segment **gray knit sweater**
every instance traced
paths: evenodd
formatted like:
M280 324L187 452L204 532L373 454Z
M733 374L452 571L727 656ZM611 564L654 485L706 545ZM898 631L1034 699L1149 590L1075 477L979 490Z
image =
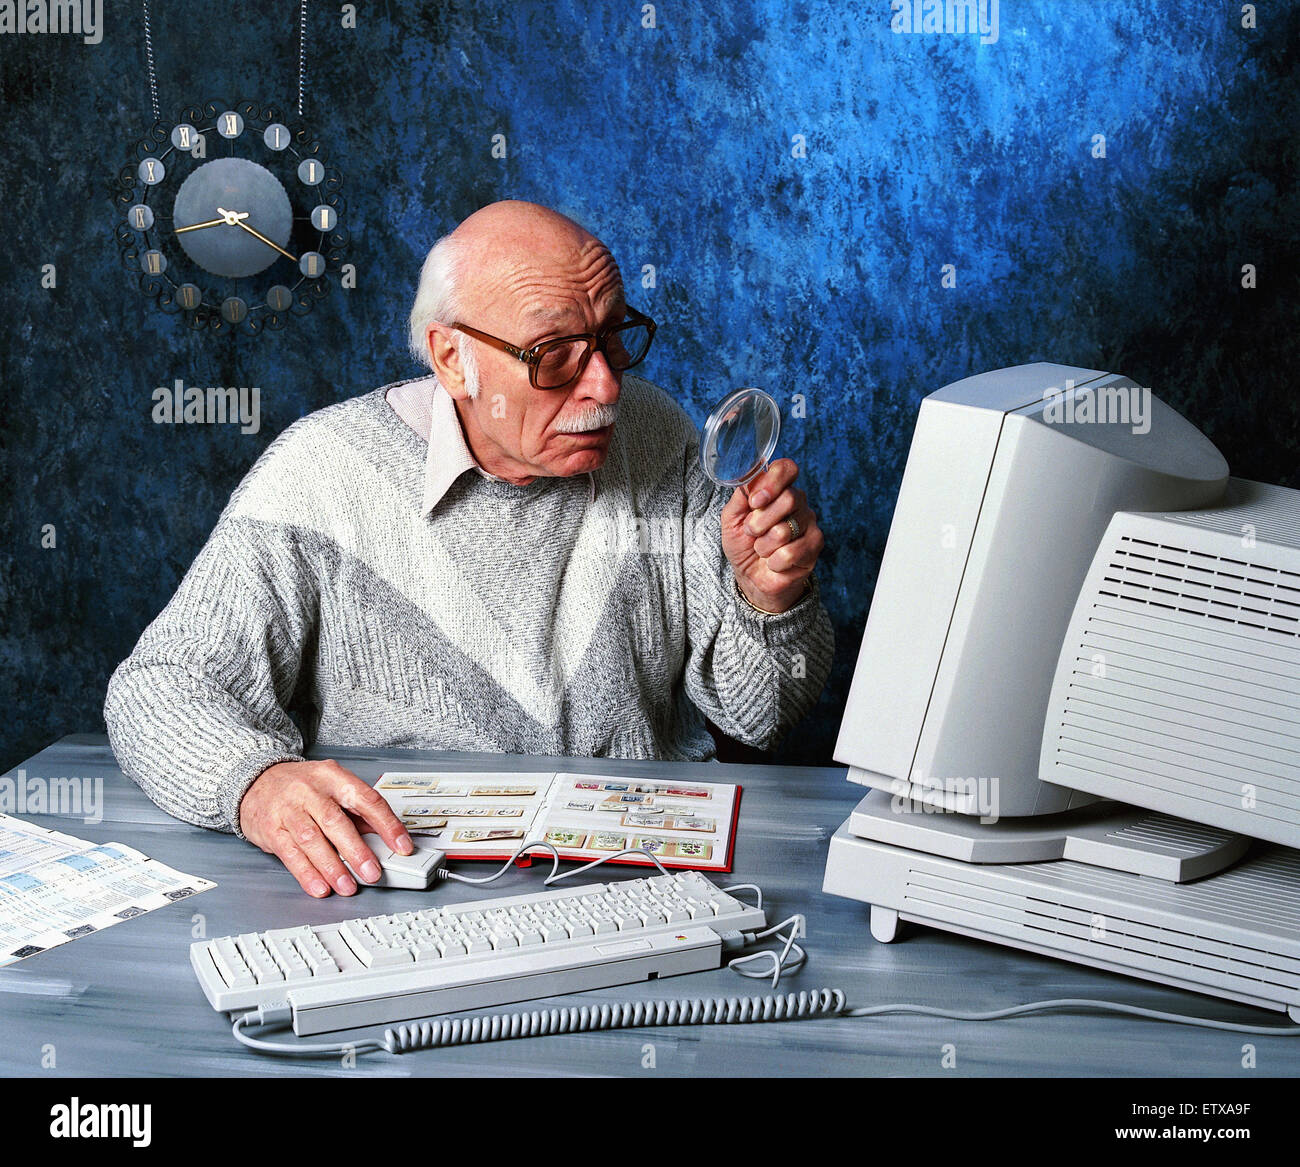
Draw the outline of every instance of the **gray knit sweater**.
M302 759L305 741L319 746L408 747L547 755L704 760L714 754L702 713L735 739L765 748L781 737L813 705L829 674L834 634L816 589L786 614L761 616L739 597L720 546L719 514L729 493L715 488L699 470L695 428L663 390L628 374L606 464L591 477L543 478L519 487L470 469L454 478L429 510L426 488L444 445L425 441L395 413L382 388L303 417L275 440L240 484L177 592L109 682L104 715L120 767L161 807L182 820L239 834L238 805L248 786L272 763Z

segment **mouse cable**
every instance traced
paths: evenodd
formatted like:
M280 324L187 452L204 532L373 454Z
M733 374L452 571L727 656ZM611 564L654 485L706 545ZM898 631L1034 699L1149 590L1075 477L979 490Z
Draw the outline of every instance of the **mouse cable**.
M538 841L522 847L506 860L500 869L490 875L475 877L453 872L448 869L440 869L437 873L440 878L470 884L481 885L493 882L507 873L518 859L531 852L539 849L549 852L552 859L552 870L543 882L546 887L626 855L637 854L649 859L663 876L670 874L654 854L643 848L629 848L604 856L561 874L558 869L561 857L556 847L548 842Z
M735 884L719 889L726 893L730 893L741 890L750 890L756 893L756 902L755 906L761 909L763 905L763 894L761 889L758 885L750 883L744 884Z
M806 922L803 914L795 914L775 925L757 932L730 932L723 935L724 948L749 945L773 935L785 944L778 954L777 949L767 949L733 958L727 965L742 976L753 978L765 978L770 974L772 978L772 989L776 990L782 975L795 971L807 962L807 953L795 940L806 935ZM750 969L750 963L770 960L771 964L765 969ZM792 928L788 936L779 931L788 925Z

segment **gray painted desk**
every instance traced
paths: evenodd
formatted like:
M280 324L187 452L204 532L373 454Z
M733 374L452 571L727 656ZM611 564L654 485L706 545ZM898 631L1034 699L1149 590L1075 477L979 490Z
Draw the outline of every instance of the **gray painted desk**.
M320 901L306 897L274 858L233 837L192 827L168 817L122 776L102 735L73 735L20 766L32 777L104 778L104 821L96 825L53 815L33 820L92 841L122 841L173 867L217 881L217 889L0 970L0 1073L9 1076L479 1075L778 1076L859 1075L863 1076L1050 1075L1265 1077L1300 1073L1300 1040L1236 1035L1098 1014L1050 1014L984 1024L897 1015L869 1019L609 1032L495 1043L394 1057L364 1054L354 1070L329 1062L260 1056L234 1043L225 1016L210 1010L187 963L194 916L201 915L209 937L416 908L424 904L541 890L540 868L513 872L486 889L447 884L423 893L373 889ZM904 1002L990 1010L1039 998L1101 997L1171 1011L1272 1025L1282 1017L912 925L890 946L870 938L867 906L822 894L820 887L827 841L858 797L841 768L726 766L569 759L562 766L591 773L727 780L744 785L733 879L761 885L774 921L799 910L809 917L809 965L781 988L840 987L853 1005ZM583 995L586 1000L762 994L765 983L724 969ZM331 754L371 782L386 768L469 768L475 756L414 751L345 751ZM491 769L530 768L539 760L490 755ZM1256 1069L1243 1069L1243 1044L1255 1044ZM56 1065L41 1068L50 1045Z

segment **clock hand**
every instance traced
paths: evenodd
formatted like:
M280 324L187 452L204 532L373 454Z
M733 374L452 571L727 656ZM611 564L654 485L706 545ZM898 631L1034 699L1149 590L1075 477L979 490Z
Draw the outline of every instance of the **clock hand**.
M274 242L250 226L240 220L237 225L263 242L287 258L296 263L298 259Z
M249 216L248 212L239 213L218 207L217 212L223 217L174 229L177 234L224 224L235 225L241 225L240 220L245 219Z
M223 224L227 221L224 217L182 227L176 228L174 232L178 234L199 229L207 228Z

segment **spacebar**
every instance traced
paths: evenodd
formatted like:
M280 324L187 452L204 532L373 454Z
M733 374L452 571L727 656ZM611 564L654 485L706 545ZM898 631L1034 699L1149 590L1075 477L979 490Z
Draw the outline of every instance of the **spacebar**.
M294 985L284 996L293 1010L294 1033L308 1035L369 1025L376 1025L639 981L653 975L671 975L720 967L721 943L719 935L707 926L686 926L678 931L644 936L612 936L598 944L532 948L524 952L445 968L413 965L402 970L387 970L342 984Z

